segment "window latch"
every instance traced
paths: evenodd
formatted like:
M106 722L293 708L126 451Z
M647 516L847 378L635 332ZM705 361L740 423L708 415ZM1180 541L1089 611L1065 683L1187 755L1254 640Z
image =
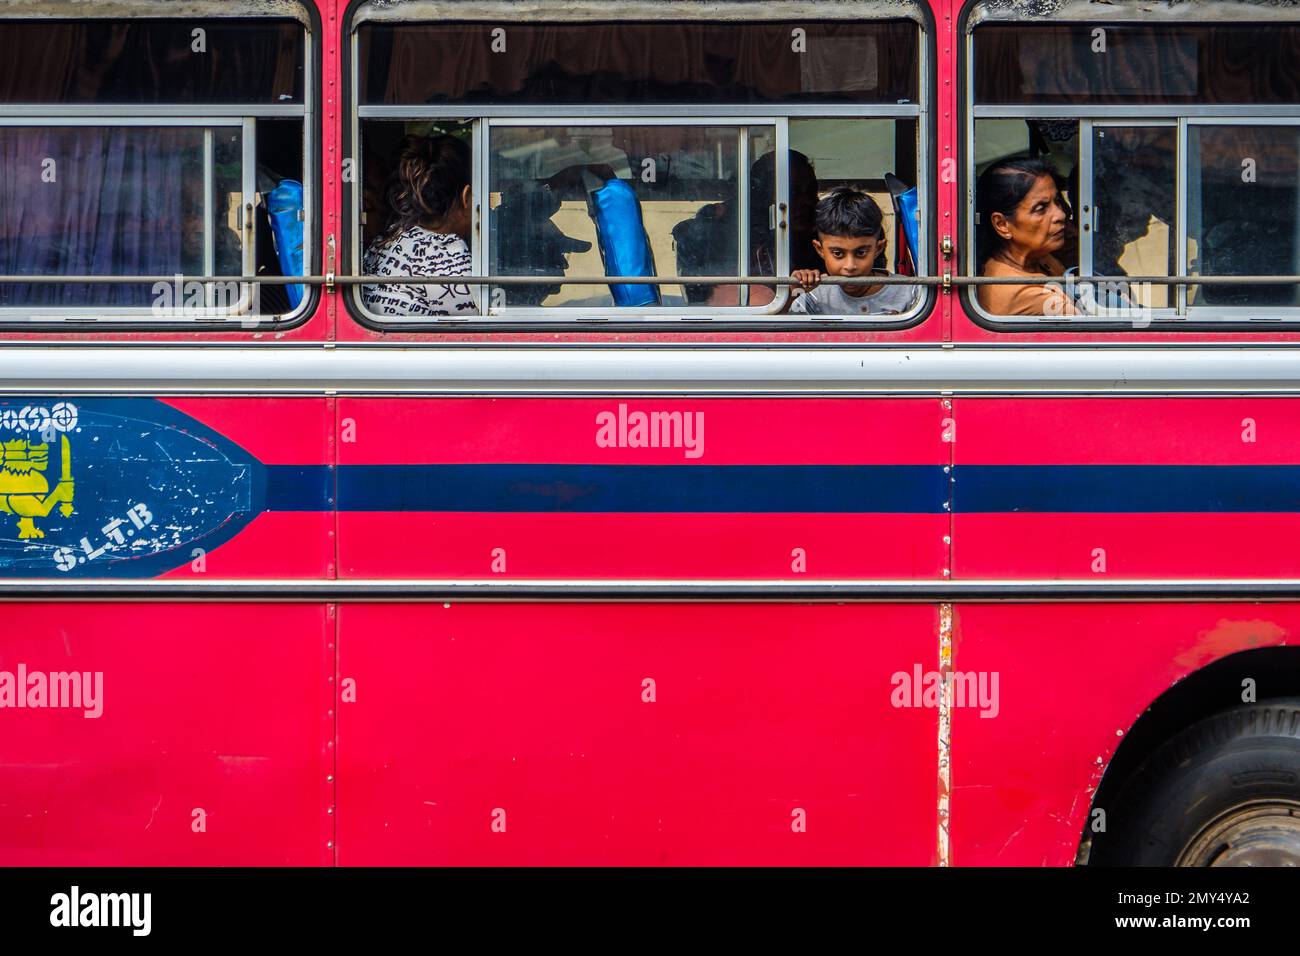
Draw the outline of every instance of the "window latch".
M327 253L325 282L324 287L326 292L330 293L334 292L336 283L336 247L335 238L331 233L327 238Z

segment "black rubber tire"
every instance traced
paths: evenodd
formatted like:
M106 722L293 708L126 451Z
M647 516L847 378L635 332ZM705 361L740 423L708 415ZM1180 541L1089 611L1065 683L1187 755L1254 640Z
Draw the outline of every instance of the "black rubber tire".
M1251 805L1294 802L1300 808L1300 699L1285 698L1244 705L1203 719L1167 741L1135 771L1107 810L1107 833L1094 835L1089 864L1126 866L1172 866L1211 824L1236 808L1240 811Z

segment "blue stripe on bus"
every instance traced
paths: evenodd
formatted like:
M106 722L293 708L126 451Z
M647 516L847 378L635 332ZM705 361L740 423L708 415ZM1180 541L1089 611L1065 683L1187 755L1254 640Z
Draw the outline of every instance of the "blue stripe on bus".
M348 465L336 469L339 511L393 511L601 513L940 513L948 496L948 477L938 465L574 465L528 464ZM1106 465L1013 465L958 465L953 472L953 510L958 513L1089 513L1300 512L1300 466ZM327 466L273 466L268 466L265 509L276 511L326 511L334 509L334 471Z
M940 467L903 465L762 465L710 465L443 464L340 466L338 484L340 511L414 511L608 513L624 512L665 513L786 513L790 512L851 513L865 512L942 513L947 496L947 479Z
M333 468L325 465L267 465L266 470L265 509L269 511L333 511Z
M961 465L954 467L954 510L961 513L1057 512L1072 513L1145 513L1244 512L1280 513L1300 511L1300 465L1032 465Z

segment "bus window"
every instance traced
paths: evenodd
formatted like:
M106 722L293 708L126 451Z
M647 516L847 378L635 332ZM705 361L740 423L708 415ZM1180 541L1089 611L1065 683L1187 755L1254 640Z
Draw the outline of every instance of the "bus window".
M1230 105L1291 105L1300 101L1300 81L1293 66L1300 57L1300 25L1293 23L1140 24L1100 20L1086 23L1035 22L989 23L976 28L973 65L975 98L977 103L1034 106L1044 103L1129 106L1225 104Z
M473 316L529 321L751 319L782 313L790 299L789 283L754 284L734 281L746 277L788 277L792 269L816 267L811 228L818 199L831 187L819 181L814 151L828 164L831 184L850 179L869 184L893 212L886 173L920 192L929 188L919 180L920 23L912 19L763 22L758 18L702 22L692 4L670 4L662 22L568 22L560 4L543 23L421 22L422 3L399 11L380 4L363 4L355 18L357 124L362 168L352 198L356 219L350 251L356 264L384 263L385 276L431 274L393 270L398 242L381 224L393 221L396 154L403 137L456 129L472 149L473 221L445 283L424 283L440 302L460 274L482 277L464 288L474 302ZM456 320L471 317L466 310L421 307L395 316L368 284L352 294L357 314L373 324ZM437 230L414 233L423 248L454 245L450 232Z
M1188 273L1209 276L1300 274L1300 125L1197 125L1189 127ZM1220 285L1189 287L1188 304L1199 311L1215 307L1273 306L1300 306L1300 287L1293 285Z
M753 262L756 274L770 275L775 261L767 241L769 210L775 202L774 178L757 176L748 159L753 143L763 143L770 155L776 139L772 126L499 126L491 124L489 203L493 220L488 271L507 275L650 276L678 271L681 257L709 265L714 274L741 274ZM556 308L671 307L687 304L683 287L604 283L597 285L527 286L501 287L503 304L538 304ZM717 227L689 233L677 226L708 221Z
M358 29L359 102L366 106L479 103L528 109L541 104L624 107L631 105L707 106L886 103L918 103L919 31L912 20L863 21L717 22L695 22L562 22L562 4L555 4L555 22L414 23L370 22ZM690 4L675 4L677 12L688 15ZM370 5L365 13L384 14L379 5ZM502 13L515 12L512 4L502 4Z
M1050 168L1068 214L1064 244L1052 254L1064 269L1077 271L1080 261L1080 235L1076 212L1081 206L1079 181L1080 163L1080 122L1068 118L1045 117L1032 119L979 119L975 125L976 137L975 172L976 182L990 168L1003 161L1026 158L1041 159ZM982 242L976 242L974 260L982 267L988 251Z
M0 34L0 274L32 278L0 285L0 321L37 324L93 321L131 325L256 324L289 316L307 299L304 285L240 282L242 276L304 274L304 233L308 234L310 166L307 162L305 29L299 20L254 17L258 3L206 3L211 18L149 19L4 20ZM170 281L76 282L77 276L174 277Z
M1179 276L1300 275L1297 121L1300 117L1300 87L1292 66L1300 45L1300 25L1293 23L1157 24L1039 21L998 22L993 5L984 5L971 33L973 139L967 265L973 274L1026 276L1055 286L1058 294L1034 299L1058 308L1017 312L1016 318L1103 322L1144 327L1162 321L1280 319L1277 310L1300 306L1295 284L1177 285ZM1047 164L1066 213L1065 238L1013 250L1008 259L990 268L989 188L979 195L986 170L1018 158ZM971 303L1008 302L988 285ZM1267 315L1233 309L1266 306ZM1015 197L1003 190L1004 204Z
M869 194L883 214L885 252L874 268L878 274L915 274L921 224L916 209L905 196L918 183L917 126L914 120L829 120L820 118L793 120L790 124L791 149L807 157L815 176L818 201L840 186L856 187ZM791 267L826 271L809 238L816 238L815 204L808 208L813 220L801 225L792 207ZM920 302L919 290L915 287L906 291L914 306Z
M155 104L189 105L303 103L305 93L302 26L295 21L280 19L188 19L147 19L5 20L0 31L0 103L19 104L126 106ZM240 6L256 10L256 3L211 1L189 5L197 8L208 7L211 15L238 16ZM86 4L68 3L69 12L82 12Z
M243 192L241 127L110 126L0 126L0 164L12 172L1 184L0 268L5 274L34 276L32 283L0 285L0 308L18 311L64 307L94 306L148 308L156 295L147 284L93 285L41 283L40 276L68 274L162 274L203 275L207 256L225 274L242 275L244 252L239 216ZM209 195L217 215L207 218L205 200Z
M1092 235L1090 274L1107 277L1138 276L1172 276L1176 274L1174 216L1176 185L1177 129L1172 125L1094 122L1092 126L1092 197L1086 223ZM1171 304L1171 287L1133 282L1119 291L1142 309L1167 309ZM1098 307L1106 307L1111 288L1100 282L1101 300Z

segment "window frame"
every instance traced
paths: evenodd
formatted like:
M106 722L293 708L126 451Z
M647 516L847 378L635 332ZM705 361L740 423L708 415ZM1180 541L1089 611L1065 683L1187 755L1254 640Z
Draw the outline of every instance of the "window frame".
M748 246L749 204L744 200L749 194L749 130L753 127L772 127L776 154L774 161L775 192L774 201L777 209L788 207L788 126L786 117L768 115L749 117L746 121L692 113L658 113L637 117L608 115L577 121L571 116L551 115L544 116L484 118L475 119L475 196L490 197L492 148L491 130L495 128L622 126L714 127L732 129L737 137L737 218L741 239L738 249L747 266L737 265L737 275L748 275ZM481 319L514 317L525 322L555 316L561 319L600 321L624 315L628 310L614 307L492 307L491 284L476 287ZM491 247L490 216L478 200L474 204L475 268L477 274L490 276L488 251ZM744 305L713 310L727 319L777 313L789 300L789 286L778 286L773 301L764 307ZM676 318L689 306L637 307L636 313L661 319ZM782 276L789 271L789 243L777 242L775 270ZM487 312L482 311L482 302L488 302Z
M255 124L251 118L233 116L228 118L166 115L112 116L105 118L84 112L42 117L14 117L0 106L0 129L84 128L199 129L203 130L204 202L204 230L203 275L214 275L217 225L215 202L215 164L213 130L238 128L241 132L241 196L248 197L256 193ZM103 315L114 319L173 321L175 317L160 319L133 306L60 306L0 306L0 328L6 323L18 323L23 316L35 321L90 322ZM231 308L209 311L213 291L212 283L205 283L205 307L199 318L221 320L239 316L245 312L252 294L251 283L241 283L240 298ZM241 244L241 275L252 275L256 251L254 243L243 240ZM241 230L246 235L247 198L241 205ZM32 284L40 284L40 276L35 276Z
M292 20L302 32L303 103L83 104L0 103L1 128L84 126L88 127L241 128L242 245L241 252L242 277L255 278L257 251L256 228L248 228L248 205L257 194L257 119L299 119L302 124L303 248L303 278L310 278L319 255L315 233L319 219L318 144L320 137L316 87L319 26L315 5L297 3L301 17L286 11L269 15L248 9L222 13L201 9L191 17L166 16L161 9L144 7L116 19L141 20ZM307 283L299 306L281 314L250 313L246 307L257 301L260 282L241 282L240 299L232 309L209 312L212 283L206 283L205 308L195 317L182 314L159 317L140 307L112 306L0 306L0 332L130 331L281 331L304 323L315 310L320 295L315 285ZM212 276L214 227L213 180L211 176L212 144L210 135L204 139L206 230L204 275ZM70 24L105 19L79 11L80 15L53 18ZM7 20L27 20L33 17L19 14L0 17L0 29ZM180 281L188 284L192 277L182 275Z
M964 276L978 276L975 252L976 123L981 120L1006 119L1076 120L1079 124L1079 207L1095 211L1092 194L1093 148L1091 132L1096 126L1174 126L1176 130L1174 224L1175 257L1172 278L1197 278L1188 274L1187 223L1189 166L1188 129L1198 125L1300 126L1300 105L1214 104L1117 104L1083 105L1046 102L1035 105L975 103L975 34L983 24L1094 28L1099 25L1132 26L1198 25L1210 28L1243 23L1300 22L1300 6L1290 10L1290 17L1254 18L1235 15L1217 20L1198 15L1182 19L1150 19L1128 11L1138 5L1128 0L1091 16L1074 5L1064 17L1014 16L984 0L969 0L962 14L960 83L962 173L966 184L959 210L963 250L960 265ZM1053 316L1000 316L987 312L979 303L972 285L959 290L966 313L976 324L997 332L1176 332L1291 331L1300 329L1300 306L1187 306L1187 290L1198 283L1172 285L1174 308L1151 309L1147 318L1091 316L1076 318ZM1089 276L1083 270L1085 260L1091 270L1094 232L1090 230L1086 244L1080 233L1080 281L1123 281L1124 276Z
M413 121L447 119L473 123L474 229L472 249L474 276L487 277L487 216L483 206L490 162L486 129L494 125L655 125L776 126L777 204L788 199L788 125L791 121L820 118L860 120L911 120L915 123L919 220L916 277L935 279L934 234L936 191L932 180L935 161L933 23L926 5L917 3L904 14L892 7L889 18L910 20L918 32L918 102L865 104L704 104L541 105L529 107L470 104L365 105L360 103L359 30L369 22L420 24L434 21L413 14L403 18L394 9L381 18L357 16L370 10L368 0L352 0L345 23L347 132L356 168L345 201L345 248L355 278L362 273L361 127L363 120ZM878 318L847 316L810 316L775 313L771 308L789 299L790 285L774 286L775 302L764 307L690 305L652 308L516 306L484 310L486 283L471 283L480 310L471 316L409 317L378 316L364 307L360 283L352 283L344 297L349 313L362 326L378 332L448 332L606 331L610 332L896 330L919 324L929 317L938 298L934 287L920 286L915 306L905 314ZM529 24L607 22L618 18L615 11L589 16L564 12L559 6L526 13ZM810 5L808 16L791 15L772 20L779 23L848 21L850 17L814 13ZM778 274L789 275L789 242L778 243ZM468 9L451 22L481 23L482 13ZM697 13L692 16L665 13L665 20L716 22ZM747 168L738 174L738 190L748 177ZM653 22L629 15L628 22Z

